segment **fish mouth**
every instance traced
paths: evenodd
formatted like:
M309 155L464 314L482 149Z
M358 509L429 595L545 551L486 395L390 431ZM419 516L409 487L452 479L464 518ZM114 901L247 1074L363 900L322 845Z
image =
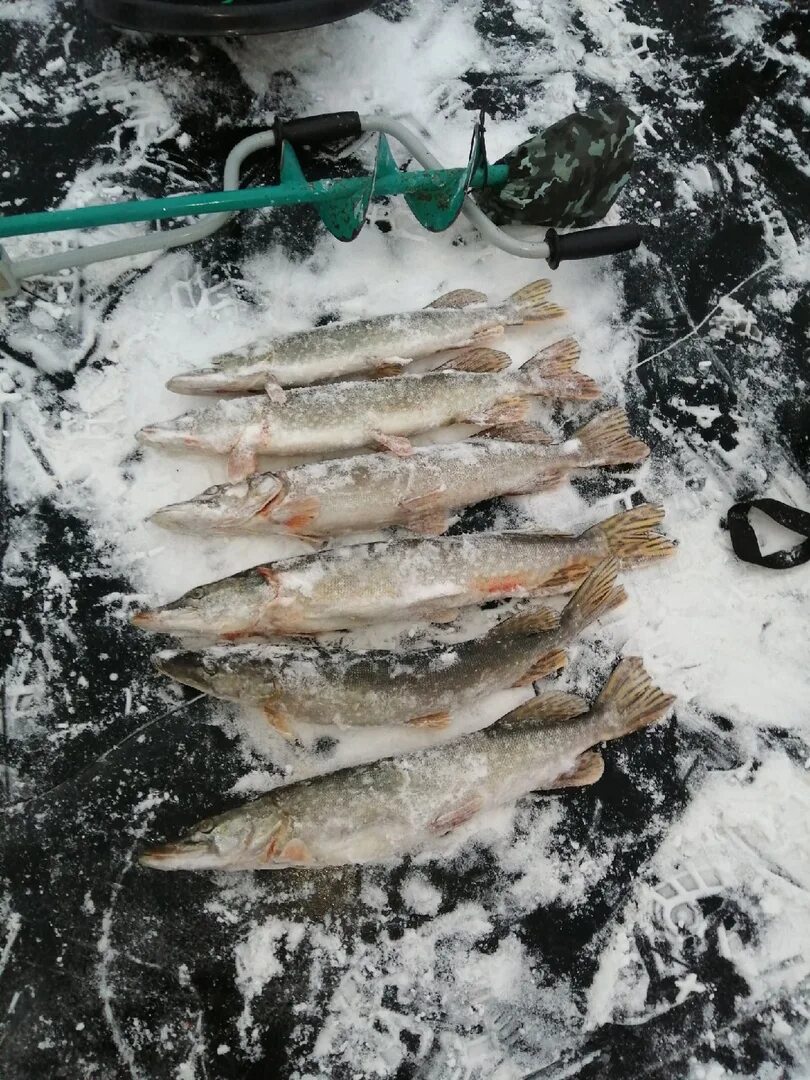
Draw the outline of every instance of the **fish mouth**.
M138 628L153 632L171 633L184 631L191 632L199 631L204 629L204 619L200 614L190 609L182 610L167 608L147 609L142 609L135 612L130 616L130 623Z
M259 391L264 389L268 374L265 366L261 364L250 365L246 362L244 368L232 369L222 366L213 366L180 373L167 381L166 388L173 392L183 394L217 394Z
M204 394L225 392L230 384L227 374L216 368L212 367L183 372L171 378L166 382L166 388L173 392L183 394Z
M136 441L142 445L162 446L167 447L190 445L189 440L194 438L190 434L168 424L152 424L141 428L135 435Z
M206 693L210 693L209 681L197 658L194 653L174 652L163 652L152 657L152 662L154 666L161 674Z
M222 865L222 861L212 846L195 841L181 841L145 847L138 855L139 864L147 868L162 870L198 870L218 867Z

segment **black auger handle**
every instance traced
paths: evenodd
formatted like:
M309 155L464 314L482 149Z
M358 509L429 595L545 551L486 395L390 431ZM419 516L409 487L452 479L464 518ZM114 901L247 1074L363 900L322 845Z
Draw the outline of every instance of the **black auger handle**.
M545 240L549 247L548 265L552 269L557 269L561 261L591 258L615 254L637 248L642 241L642 232L639 226L634 224L626 224L617 226L595 228L562 234L551 228L545 233Z
M273 128L276 138L276 145L280 146L283 139L294 145L311 145L357 138L362 134L361 118L357 112L346 111L323 114L283 121L277 117Z

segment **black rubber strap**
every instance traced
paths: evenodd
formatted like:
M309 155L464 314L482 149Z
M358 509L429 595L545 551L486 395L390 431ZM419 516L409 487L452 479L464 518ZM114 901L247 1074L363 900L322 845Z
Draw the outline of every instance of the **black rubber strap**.
M772 569L788 569L802 564L810 560L810 513L769 498L764 498L739 503L732 506L727 515L727 524L734 552L741 560ZM755 532L747 519L751 509L757 509L780 525L808 538L789 550L782 550L766 555L762 555Z
M276 138L276 145L280 146L283 139L294 145L313 145L358 137L363 133L359 113L346 111L318 115L283 121L277 118L274 127Z

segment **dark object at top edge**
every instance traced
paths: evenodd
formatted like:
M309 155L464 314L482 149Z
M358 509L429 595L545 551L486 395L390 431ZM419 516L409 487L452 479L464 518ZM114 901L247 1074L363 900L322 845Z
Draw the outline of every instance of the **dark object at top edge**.
M375 0L246 0L236 0L232 3L224 3L219 0L185 0L86 0L89 11L99 18L120 28L158 34L181 36L272 33L307 28L343 19L370 7Z

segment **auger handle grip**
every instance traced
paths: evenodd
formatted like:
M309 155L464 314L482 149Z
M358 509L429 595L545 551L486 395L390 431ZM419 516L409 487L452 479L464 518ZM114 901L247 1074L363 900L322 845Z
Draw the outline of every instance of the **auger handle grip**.
M362 134L361 118L357 112L346 111L323 114L284 121L277 118L274 127L277 147L284 140L295 145L310 145L357 138Z
M545 239L549 249L548 263L551 269L556 269L561 261L591 258L615 254L637 248L643 239L640 227L634 223L610 227L601 227L560 234L553 227L546 232Z

